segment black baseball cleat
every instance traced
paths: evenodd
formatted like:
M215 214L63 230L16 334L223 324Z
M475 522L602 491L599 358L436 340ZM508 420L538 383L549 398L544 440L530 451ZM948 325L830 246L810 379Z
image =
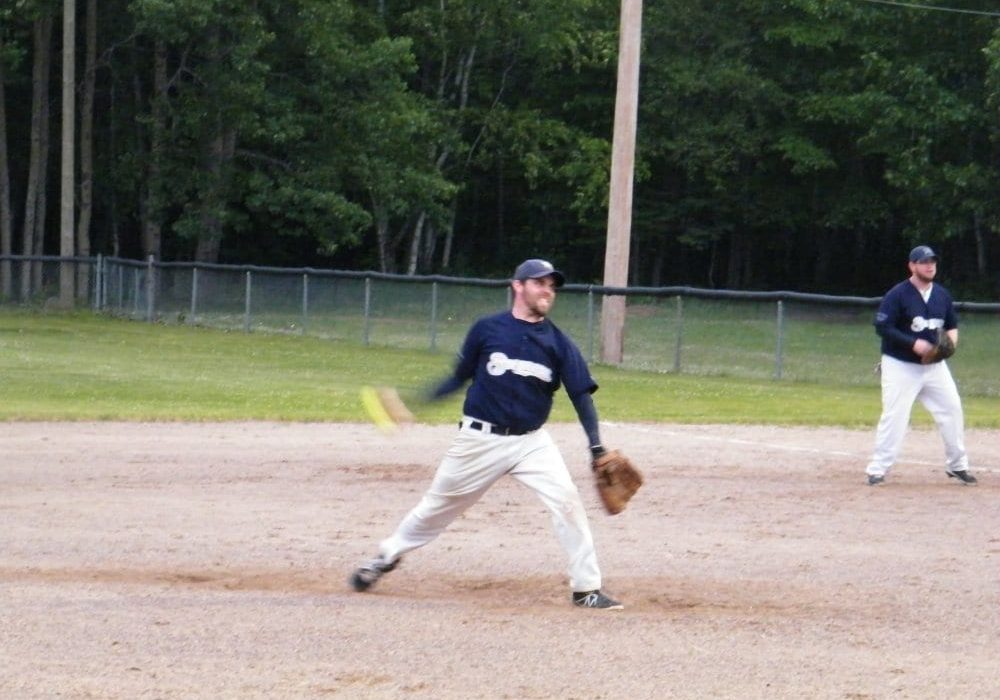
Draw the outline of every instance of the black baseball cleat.
M882 475L868 475L868 485L873 486L880 485L885 482L885 477Z
M357 569L350 578L349 582L353 589L358 592L363 592L367 590L385 574L392 571L398 566L400 559L388 563L380 558L376 558Z
M605 595L599 590L593 590L584 592L574 592L572 596L573 605L577 607L584 608L610 610L623 610L625 605Z
M973 485L977 484L977 479L966 470L955 470L957 471L945 470L949 478L956 478L967 485Z

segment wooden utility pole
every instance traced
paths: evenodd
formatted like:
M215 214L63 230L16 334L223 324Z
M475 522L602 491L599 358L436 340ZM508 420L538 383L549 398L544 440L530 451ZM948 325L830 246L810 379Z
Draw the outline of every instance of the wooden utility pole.
M78 218L76 224L76 255L82 257L90 257L91 251L90 227L93 208L94 159L93 154L94 139L93 134L97 48L97 0L86 0L84 66L84 72L80 110L80 144L79 148L80 172ZM85 303L88 297L91 279L89 266L85 264L78 267L76 277L77 297Z
M628 274L637 118L641 38L642 0L621 0L619 49L609 201L609 207L604 276L604 286L625 287L628 283ZM601 358L605 363L620 364L623 358L623 334L626 300L625 296L604 296L601 317Z
M60 226L60 257L73 257L75 248L74 212L75 202L75 60L76 6L75 0L63 0L63 57L62 80L61 211ZM73 306L75 294L75 267L73 263L63 262L60 267L60 305L67 309Z
M13 215L11 207L11 183L9 173L5 98L5 91L4 87L5 77L3 62L0 59L0 255L7 256L13 254ZM13 289L12 264L10 260L2 260L0 264L0 300L10 301L13 295ZM0 36L0 52L4 47Z

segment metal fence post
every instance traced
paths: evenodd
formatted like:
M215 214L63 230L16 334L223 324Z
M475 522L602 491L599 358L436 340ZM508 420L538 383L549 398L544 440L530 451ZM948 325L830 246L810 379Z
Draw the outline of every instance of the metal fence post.
M245 277L245 301L244 324L244 332L249 333L250 329L251 306L252 284L252 274L250 270L247 270Z
M432 351L436 350L437 313L438 305L438 283L436 282L432 282L431 293L431 312L430 335L430 348Z
M96 313L100 311L102 306L102 301L101 297L102 291L102 278L103 258L102 254L98 254L96 259L95 274L94 301L94 312Z
M588 346L588 362L593 362L594 356L594 300L593 285L588 285L587 302L587 324Z
M775 367L775 379L779 380L782 379L783 369L783 340L784 322L783 303L780 299L777 303L777 337Z
M100 302L99 310L103 311L107 303L108 282L107 281L107 260L103 255L99 255L100 284L98 289Z
M101 261L101 311L103 311L108 304L108 259L104 257Z
M146 320L153 323L155 310L155 278L154 255L148 255L147 268L146 291L147 296L146 315Z
M302 281L302 334L305 335L307 331L308 317L309 291L309 280L308 273L304 271Z
M190 306L190 323L196 324L197 307L199 272L199 268L194 265L192 272L192 282Z
M140 282L139 267L133 272L133 300L132 307L133 305L132 315L137 318L139 317L140 291Z
M124 293L124 266L119 263L117 267L118 273L117 296L117 304L116 306L118 313L123 313L125 300Z
M681 360L683 341L683 299L679 294L676 298L676 324L677 328L673 368L674 373L680 373L681 369Z
M370 330L370 315L371 293L371 277L365 276L364 299L363 322L363 345L369 346Z

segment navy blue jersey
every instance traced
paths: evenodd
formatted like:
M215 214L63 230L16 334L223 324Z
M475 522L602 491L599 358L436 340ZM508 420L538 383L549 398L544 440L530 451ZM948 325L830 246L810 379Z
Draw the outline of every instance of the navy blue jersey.
M473 379L467 391L463 410L466 415L519 430L533 430L542 426L550 413L554 393L563 385L571 398L596 391L598 387L576 345L548 319L535 323L519 320L507 311L479 319L471 327L462 347L453 377L461 383Z
M883 298L876 314L874 325L882 339L881 348L882 353L906 362L920 363L921 359L911 348L919 337L932 343L936 342L938 329L949 330L957 328L958 322L950 293L943 287L935 283L926 303L919 290L907 279L890 289Z

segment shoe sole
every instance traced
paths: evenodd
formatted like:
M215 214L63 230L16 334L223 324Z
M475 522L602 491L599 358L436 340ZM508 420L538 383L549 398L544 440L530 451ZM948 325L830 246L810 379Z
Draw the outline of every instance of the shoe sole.
M623 610L625 606L621 603L616 602L611 605L603 607L582 605L579 604L575 601L573 601L573 607L584 610Z
M372 583L367 581L360 577L359 573L353 573L349 580L349 583L355 592L365 592L371 587Z
M384 575L396 569L402 558L398 558L389 565L384 565L380 566L374 578L370 580L362 576L362 572L372 570L367 567L363 567L355 571L348 580L349 585L357 592L363 592L367 590Z

